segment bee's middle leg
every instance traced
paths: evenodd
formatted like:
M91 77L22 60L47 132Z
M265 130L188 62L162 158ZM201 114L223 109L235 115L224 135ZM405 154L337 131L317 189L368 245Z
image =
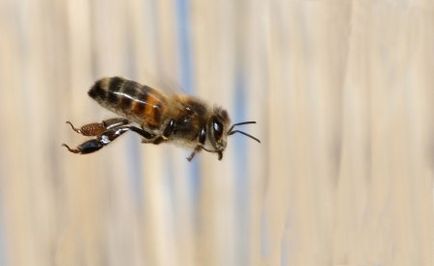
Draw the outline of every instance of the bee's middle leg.
M157 145L166 141L167 139L163 137L160 135L153 137L155 138L149 139L144 139L143 138L142 143L147 144L153 144Z
M168 140L170 136L174 133L175 129L175 122L173 119L169 121L169 122L163 131L162 134L154 134L148 133L150 137L145 137L142 141L142 143L151 143L157 145L164 142Z
M163 131L164 132L160 135L153 135L152 138L147 138L142 140L142 143L151 143L157 145L166 141L167 141L170 136L174 133L175 129L175 122L173 119L169 121L169 122Z
M127 128L132 131L138 134L142 137L143 137L142 142L145 143L151 142L158 136L145 130L141 128L135 126L131 126L129 125L124 127Z

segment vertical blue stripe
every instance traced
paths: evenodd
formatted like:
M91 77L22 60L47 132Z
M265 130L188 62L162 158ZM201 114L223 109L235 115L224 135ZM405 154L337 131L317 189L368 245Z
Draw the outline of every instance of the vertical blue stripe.
M179 44L180 64L181 84L183 89L187 93L192 94L194 90L193 89L192 74L193 68L192 63L192 59L190 29L190 11L189 13L190 4L189 0L176 0L177 15L178 37Z
M143 158L141 154L139 149L143 149L144 145L141 145L139 136L134 135L127 139L127 150L126 155L128 163L127 164L127 169L128 173L127 177L130 185L130 189L135 205L137 211L142 210L144 202L143 179L144 174L142 168L143 170Z
M177 27L179 47L180 63L180 75L181 85L184 91L189 94L193 94L194 90L193 79L193 55L192 55L190 15L190 0L176 0L177 16ZM200 185L200 173L199 164L200 156L196 156L189 166L190 185L192 190L192 203L196 211L197 209L197 201Z
M240 68L237 72L235 79L235 93L234 102L235 112L233 115L233 122L239 122L247 120L246 117L246 104L245 100L247 96L246 91L245 79L243 71ZM237 185L244 185L247 180L245 175L245 171L247 164L247 160L246 147L247 149L246 141L246 137L238 134L231 136L231 141L233 144L236 156L237 164L237 172L239 179L236 179L242 183L237 183Z
M238 134L231 137L231 149L234 149L235 153L235 163L236 167L235 169L236 173L235 177L236 199L236 220L237 236L238 263L240 265L249 265L249 246L250 240L249 235L249 212L250 208L249 203L249 191L250 183L246 171L247 167L246 140L244 136ZM242 67L238 67L235 77L234 104L235 109L234 118L234 122L238 122L246 120L246 105L245 101L246 97L246 88L244 71Z

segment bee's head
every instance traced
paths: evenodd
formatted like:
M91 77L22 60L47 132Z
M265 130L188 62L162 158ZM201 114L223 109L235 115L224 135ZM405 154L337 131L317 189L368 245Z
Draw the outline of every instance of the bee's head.
M218 153L219 160L221 160L225 149L227 144L227 138L228 136L236 133L240 133L255 140L260 143L259 139L256 138L242 131L238 130L234 130L234 127L239 125L257 123L254 121L247 121L231 125L229 117L227 111L218 107L214 107L213 113L210 117L207 123L206 134L206 139L208 140L204 144L209 147L203 147L204 150ZM205 133L202 138L204 142L205 142Z
M226 147L227 143L227 132L230 125L230 119L226 110L222 109L218 107L214 107L213 113L210 117L207 124L207 138L212 149L219 153L219 159L222 153Z

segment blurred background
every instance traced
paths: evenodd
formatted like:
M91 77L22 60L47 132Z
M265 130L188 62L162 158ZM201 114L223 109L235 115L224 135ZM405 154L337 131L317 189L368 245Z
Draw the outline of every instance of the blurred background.
M63 0L0 0L0 265L395 265L434 265L433 169L434 163L434 2L421 0L268 0L207 1L199 0ZM60 144L76 145L87 139L72 131L64 121L71 120L76 126L113 117L86 95L96 78L119 75L159 88L180 90L227 108L233 121L256 120L258 124L245 126L244 130L261 139L262 145L240 135L231 137L222 162L214 154L200 153L191 164L185 159L191 151L170 145L143 145L135 134L127 134L99 152L84 156L68 153Z

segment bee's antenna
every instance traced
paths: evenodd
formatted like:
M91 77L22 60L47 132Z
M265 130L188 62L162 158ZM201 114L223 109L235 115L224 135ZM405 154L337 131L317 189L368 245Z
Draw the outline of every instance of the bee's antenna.
M236 133L239 133L251 138L259 143L261 143L261 141L257 138L251 135L239 130L234 130L229 132L228 131L228 135L232 135Z
M239 130L233 130L235 126L243 125L248 124L254 124L257 122L255 121L243 121L245 122L241 122L233 124L228 131L227 135L232 135L236 133L239 133L251 138L259 143L261 143L259 139L251 135Z
M228 131L228 134L231 133L235 126L243 125L248 124L256 124L256 121L246 121L242 122L236 123L231 126Z

